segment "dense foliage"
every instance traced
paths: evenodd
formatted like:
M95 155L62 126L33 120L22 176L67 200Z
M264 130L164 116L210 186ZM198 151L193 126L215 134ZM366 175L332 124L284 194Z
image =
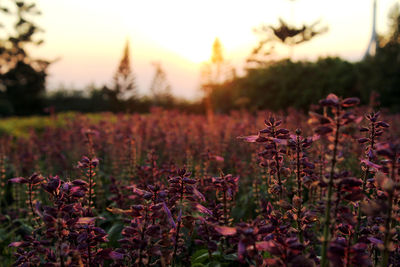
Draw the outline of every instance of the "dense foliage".
M20 137L9 135L1 136L0 157L1 198L0 235L1 262L6 265L29 266L215 266L379 266L399 265L399 156L400 152L398 116L386 115L356 106L360 100L356 98L341 99L331 93L307 116L297 112L286 116L261 113L255 116L244 112L215 116L211 123L203 116L154 109L150 115L119 115L103 114L99 118L77 115L61 118L51 117L52 124Z
M363 104L367 105L374 101L379 101L381 106L395 112L399 112L399 104L400 94L398 77L400 77L398 56L400 45L395 48L378 48L378 55L360 62L352 63L339 58L321 58L315 62L303 61L294 62L290 60L279 61L267 67L249 69L245 75L213 86L212 97L213 104L217 111L224 112L241 108L253 110L267 109L276 111L293 107L297 109L307 110L310 105L317 102L321 98L331 92L348 97L355 96L359 97ZM375 95L375 99L370 99L370 95Z
M34 2L27 0L17 0L15 1L2 1L0 8L0 13L3 22L12 17L12 27L6 27L7 23L1 24L0 27L5 34L0 38L0 116L9 115L28 115L34 113L42 113L44 107L43 98L45 91L45 81L47 74L47 68L50 62L46 60L33 58L27 50L27 47L42 44L43 41L36 35L42 31L31 19L41 13Z
M215 85L212 94L212 99L216 108L225 112L233 109L242 108L253 110L267 109L277 111L291 107L293 108L307 110L309 106L333 91L339 95L363 97L363 91L358 89L357 82L357 74L353 64L342 60L338 58L326 58L321 59L314 63L305 61L295 62L288 60L277 62L270 66L251 69L250 68L245 76L231 80L219 85ZM370 95L367 91L365 95Z
M382 107L387 108L394 112L399 112L400 90L400 7L395 5L389 18L390 24L390 31L385 35L379 37L380 41L375 54L356 62L351 62L335 57L320 58L316 61L294 61L287 59L279 61L263 60L257 65L250 65L243 76L230 78L222 83L215 83L210 85L212 104L218 111L227 112L234 109L243 108L254 110L266 109L275 111L284 109L293 108L307 110L310 105L315 103L329 93L333 93L346 97L358 96L364 105L379 101ZM288 35L288 30L283 31ZM375 99L369 98L374 95Z

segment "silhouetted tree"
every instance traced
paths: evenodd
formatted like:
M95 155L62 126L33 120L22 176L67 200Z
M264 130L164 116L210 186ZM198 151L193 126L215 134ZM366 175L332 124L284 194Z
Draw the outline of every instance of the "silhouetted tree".
M9 1L7 6L1 6L0 10L4 16L10 16L18 18L11 30L9 36L0 40L0 83L1 91L0 96L2 104L10 108L2 115L9 115L13 113L17 115L26 115L43 111L42 97L45 91L45 85L46 71L50 62L42 59L34 59L30 57L26 49L27 45L40 45L44 40L34 38L36 34L42 30L30 19L40 13L35 4L29 1L17 0L19 1Z
M222 72L223 74L223 68L225 63L223 55L223 49L218 37L215 39L212 47L211 62L207 63L202 66L201 79L201 88L204 93L204 101L208 119L209 123L213 121L213 117L214 109L210 98L213 88L215 87L223 81Z
M131 69L130 62L129 42L127 39L124 49L122 58L120 62L117 70L113 78L113 89L116 99L120 100L128 98L136 98L137 94L135 81L135 77Z
M154 62L151 64L155 67L155 72L149 89L152 98L155 105L166 104L172 104L173 98L170 85L168 82L165 71L164 70L159 62Z
M266 59L272 54L275 48L275 43L280 43L292 47L299 44L309 41L316 36L324 33L329 29L326 27L319 27L320 21L316 21L310 25L303 24L301 27L291 26L280 17L278 27L274 27L270 25L264 25L254 30L259 36L260 34L261 39L258 44L253 50L250 56L247 61L250 63L265 64L269 63Z
M221 76L222 66L224 62L223 51L222 46L220 42L219 38L215 38L212 49L211 64L212 62L211 68L214 68L214 72L213 83L220 83L221 81Z
M45 81L46 75L45 71L37 71L33 66L22 61L18 61L14 67L0 77L6 88L6 96L12 105L15 115L29 115L35 113L42 113L44 108L43 103L43 95L45 91Z

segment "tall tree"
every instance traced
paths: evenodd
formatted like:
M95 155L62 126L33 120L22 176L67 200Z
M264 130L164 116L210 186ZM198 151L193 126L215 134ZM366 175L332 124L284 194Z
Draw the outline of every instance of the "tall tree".
M171 92L171 87L167 79L166 73L159 62L154 62L152 63L155 69L154 77L153 78L149 90L153 99L154 103L157 105L163 104L167 104L171 102L173 98Z
M113 78L113 89L116 99L120 100L128 98L137 98L137 89L135 81L135 77L131 69L130 60L130 55L129 40L127 40L124 49L122 58L120 62L117 70Z
M211 62L207 63L202 66L201 75L201 88L204 93L204 99L208 120L211 124L213 121L213 117L214 111L211 100L211 94L214 87L222 83L223 79L222 75L224 71L225 59L224 61L223 50L222 45L218 37L214 41L212 47Z
M222 66L224 62L223 51L221 43L218 37L216 38L215 38L212 49L212 54L211 58L212 68L214 68L214 73L213 82L216 83L220 83L222 78L221 76Z
M3 89L0 95L0 105L6 105L11 109L7 111L2 110L3 114L12 113L19 115L27 115L42 112L43 106L42 101L42 97L45 91L45 81L47 68L50 62L42 59L32 59L26 49L27 45L41 45L44 40L36 38L37 34L42 31L31 19L40 14L36 4L29 1L18 0L7 2L5 6L1 6L0 10L5 17L17 18L11 29L5 30L11 33L3 39L0 39L0 82Z

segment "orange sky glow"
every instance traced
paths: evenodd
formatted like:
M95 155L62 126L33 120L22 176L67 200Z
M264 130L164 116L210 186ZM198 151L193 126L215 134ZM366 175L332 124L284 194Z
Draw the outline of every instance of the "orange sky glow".
M144 1L130 0L70 0L66 1L44 0L36 0L37 4L43 15L35 21L46 31L42 36L45 42L42 47L30 50L34 56L50 59L60 59L49 67L48 89L56 89L62 84L67 88L82 88L91 83L98 85L109 84L119 62L126 38L130 40L132 68L135 74L139 91L142 95L147 93L154 71L151 62L160 61L165 70L174 94L181 97L194 98L199 96L200 70L202 62L209 61L213 40L218 36L224 49L224 57L229 64L237 69L240 74L253 47L257 44L258 39L252 29L262 24L277 24L279 16L295 25L313 22L318 19L330 28L327 33L306 44L293 48L293 58L314 60L323 56L339 56L352 61L360 59L365 51L371 34L372 0L338 0L334 1L322 0L250 0L246 1L208 0L199 1L185 0L148 0ZM378 0L377 31L385 34L388 24L388 12L397 0ZM279 57L287 57L290 53L284 48L279 50Z

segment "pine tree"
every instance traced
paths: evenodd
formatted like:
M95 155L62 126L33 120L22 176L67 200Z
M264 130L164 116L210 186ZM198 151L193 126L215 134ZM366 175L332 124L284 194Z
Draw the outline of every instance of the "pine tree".
M211 95L214 87L215 87L222 83L223 77L222 78L223 69L225 65L225 61L223 55L223 51L221 43L218 37L215 39L212 47L211 62L203 65L201 72L201 79L202 81L201 88L204 93L204 99L207 116L209 123L213 123L214 111L211 99Z
M130 62L130 55L129 42L127 39L123 54L123 56L117 70L113 78L114 86L113 84L113 89L116 99L120 101L121 100L129 98L137 98L137 89L135 81L135 77L131 69Z
M172 101L171 87L167 80L166 74L164 70L159 62L154 62L153 65L155 68L155 73L149 90L153 99L155 104L157 105L162 104L167 104Z
M214 83L220 83L221 81L221 76L222 66L224 62L222 47L222 46L218 37L216 38L215 38L212 49L212 54L211 58L212 68L214 68L213 75L214 75L213 80Z

